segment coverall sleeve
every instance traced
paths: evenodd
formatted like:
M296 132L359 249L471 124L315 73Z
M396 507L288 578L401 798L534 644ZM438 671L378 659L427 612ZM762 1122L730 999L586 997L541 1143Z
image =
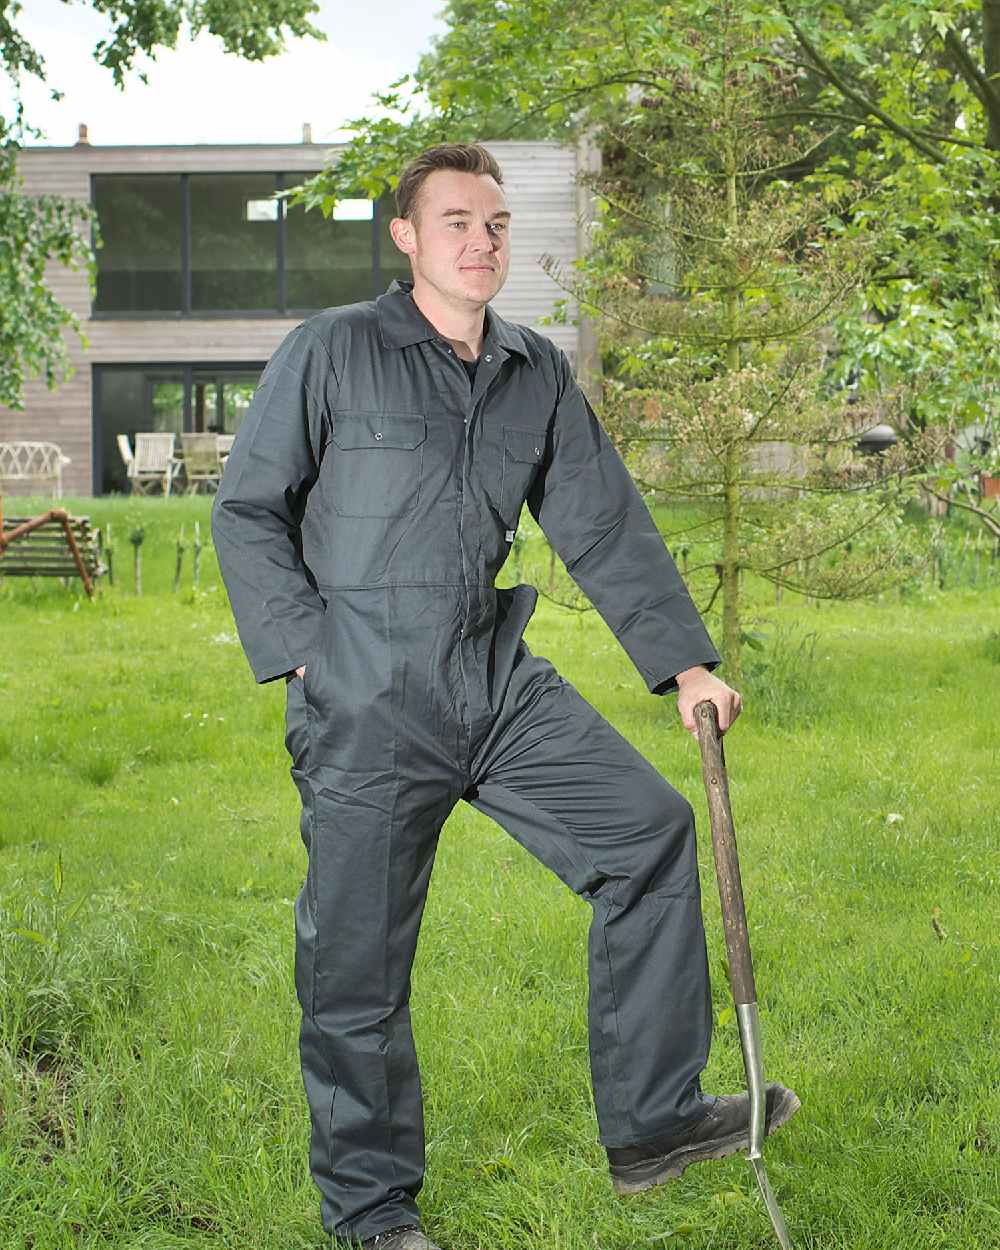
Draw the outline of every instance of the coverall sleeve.
M236 436L213 507L211 533L241 641L257 681L263 684L301 666L310 654L324 611L324 603L303 560L300 528L308 492L316 480L325 429L329 429L331 403L336 397L337 379L326 345L304 324L286 336L265 369L247 415Z
M666 546L632 478L572 374L568 358L560 350L560 389L543 467L527 499L529 509L572 576L614 633L652 693L663 694L677 689L676 674L698 664L714 669L721 661Z

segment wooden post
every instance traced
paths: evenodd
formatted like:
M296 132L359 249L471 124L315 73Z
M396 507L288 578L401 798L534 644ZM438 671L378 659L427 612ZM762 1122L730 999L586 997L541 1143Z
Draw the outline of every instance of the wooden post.
M88 597L93 597L93 585L88 575L71 527L68 515L65 510L59 509L52 512L53 517L60 520L76 567L85 589Z
M173 586L173 591L175 594L179 591L180 585L183 561L183 557L185 549L183 524L181 525L176 542L175 572Z
M202 546L200 535L200 523L195 520L194 526L193 561L193 587L196 592L200 587L200 570Z
M134 549L134 579L135 593L140 596L142 592L141 569L141 548L144 538L144 528L140 526L132 530L129 537Z

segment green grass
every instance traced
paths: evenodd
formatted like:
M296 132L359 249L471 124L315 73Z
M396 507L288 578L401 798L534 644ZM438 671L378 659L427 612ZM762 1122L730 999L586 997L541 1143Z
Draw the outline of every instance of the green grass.
M118 584L90 603L56 581L0 585L0 1247L4 1250L207 1247L230 1250L312 1250L324 1244L306 1161L307 1114L297 1066L292 903L305 867L283 739L283 686L253 686L207 545L199 593L192 592L188 549L181 592L172 594L175 530L199 517L207 544L207 500L72 502L100 523L113 517ZM747 711L726 745L759 987L767 1073L794 1086L804 1108L766 1147L767 1168L799 1250L980 1250L1000 1244L1000 938L1000 589L910 589L863 606L756 605L766 650L748 655ZM428 1176L421 1202L427 1228L450 1250L763 1249L774 1244L744 1160L693 1167L681 1182L628 1201L612 1195L591 1109L586 1046L584 940L589 910L487 819L460 804L443 832L414 978L413 1007L427 1102ZM598 617L570 615L541 602L527 638L696 804L718 1026L705 1088L736 1089L743 1075L729 996L696 747L677 722L672 700L652 699ZM145 595L133 595L128 527L142 521Z

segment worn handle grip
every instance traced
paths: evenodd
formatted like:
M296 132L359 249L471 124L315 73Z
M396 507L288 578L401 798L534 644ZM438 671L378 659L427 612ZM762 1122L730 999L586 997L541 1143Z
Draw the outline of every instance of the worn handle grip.
M702 770L710 817L714 853L733 998L737 1006L756 1002L756 992L739 863L722 742L715 705L708 700L695 705L694 712L702 761Z

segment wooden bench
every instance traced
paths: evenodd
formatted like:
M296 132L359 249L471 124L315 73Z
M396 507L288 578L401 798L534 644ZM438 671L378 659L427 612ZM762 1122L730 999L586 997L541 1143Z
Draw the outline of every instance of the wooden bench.
M107 571L102 558L101 530L91 527L89 518L70 516L64 509L53 509L33 518L5 517L0 499L0 578L49 576L81 579L88 596L93 596L95 580Z
M33 486L51 482L56 498L62 498L62 468L71 462L57 445L48 442L30 441L0 442L0 489L5 482L27 483Z

